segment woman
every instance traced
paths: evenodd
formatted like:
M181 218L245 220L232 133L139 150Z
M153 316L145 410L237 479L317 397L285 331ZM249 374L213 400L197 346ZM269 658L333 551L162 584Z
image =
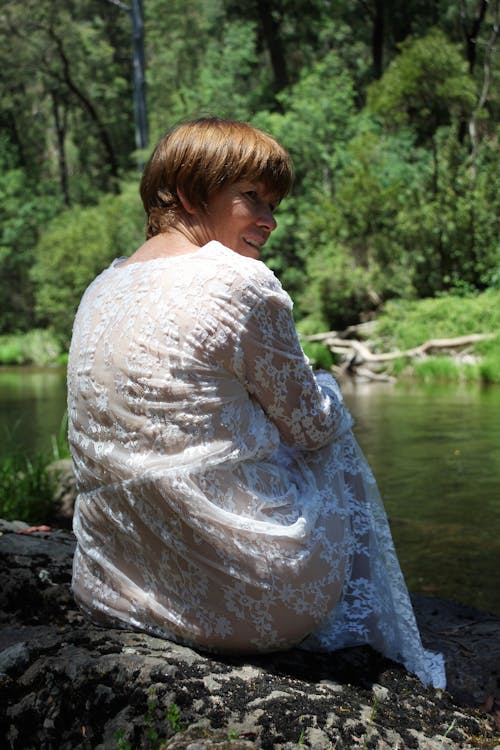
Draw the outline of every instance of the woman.
M68 367L70 442L79 491L73 524L78 542L74 563L73 591L82 608L97 622L138 628L190 645L214 651L261 652L293 647L328 650L367 642L435 686L445 685L442 658L423 649L374 479L352 435L351 422L335 380L327 373L314 374L300 347L293 320L291 301L271 272L259 260L260 249L276 226L273 210L290 189L292 169L288 154L273 138L247 124L208 118L177 126L160 141L144 171L140 191L147 217L147 240L130 258L116 260L86 290L76 317Z

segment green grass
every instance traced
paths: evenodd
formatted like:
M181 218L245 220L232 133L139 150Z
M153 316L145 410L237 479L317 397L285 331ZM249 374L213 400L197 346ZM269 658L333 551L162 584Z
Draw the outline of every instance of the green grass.
M460 380L460 367L451 357L440 355L430 356L423 360L415 362L413 366L414 373L417 378L424 381L431 381L440 380L455 381Z
M177 704L173 703L163 710L163 721L161 718L161 708L157 699L155 688L150 688L147 700L147 706L144 718L143 736L142 736L138 747L150 750L162 750L166 741L166 737L170 737L185 730L186 726L182 722L182 717L181 710ZM125 736L125 731L122 727L115 732L116 750L131 750L132 746ZM158 730L157 727L163 728L164 731Z
M0 336L0 365L23 365L30 364L44 366L64 363L64 355L59 344L54 336L49 330L36 329L26 333L14 334L7 334Z
M48 471L49 459L42 454L29 458L17 454L0 458L0 517L9 521L17 520L35 524L43 522L50 516L57 479L53 472Z
M483 293L468 297L461 297L451 295L413 301L390 301L377 319L376 334L378 351L406 350L417 346L431 339L457 337L475 333L489 333L496 334L494 338L471 345L468 350L471 357L463 361L444 355L433 355L420 360L398 359L389 366L395 376L408 374L423 380L479 380L490 383L500 383L500 291L489 290Z
M45 522L50 515L53 507L54 496L58 483L58 474L49 468L53 462L69 456L69 451L67 441L67 416L64 415L58 435L53 435L51 440L52 446L50 451L37 453L33 458L12 449L7 451L0 461L0 518L10 521L18 520L34 524ZM8 435L6 439L8 444L10 439Z
M302 344L303 349L310 362L312 367L316 369L322 369L329 370L335 361L333 353L325 345L320 342L311 342L303 341Z
M500 291L489 290L480 294L469 297L462 297L450 295L413 301L395 300L387 302L383 312L377 319L376 335L383 341L385 349L406 349L414 347L432 338L455 337L475 333L500 333Z

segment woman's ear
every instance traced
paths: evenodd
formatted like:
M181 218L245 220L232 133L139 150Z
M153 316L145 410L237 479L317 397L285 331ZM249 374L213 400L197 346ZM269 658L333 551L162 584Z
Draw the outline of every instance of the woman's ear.
M177 194L182 207L187 214L193 215L197 212L194 206L186 197L184 193L181 189L177 188Z

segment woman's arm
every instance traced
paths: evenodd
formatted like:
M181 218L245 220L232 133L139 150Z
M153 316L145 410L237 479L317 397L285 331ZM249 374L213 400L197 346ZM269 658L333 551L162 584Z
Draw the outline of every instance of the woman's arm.
M278 428L285 442L300 449L313 450L323 447L351 426L352 420L343 406L339 390L332 376L323 374L316 378L308 361L301 348L292 314L292 301L274 278L272 283L263 285L253 291L253 304L241 328L238 346L233 355L234 370L249 392L260 404L268 416Z

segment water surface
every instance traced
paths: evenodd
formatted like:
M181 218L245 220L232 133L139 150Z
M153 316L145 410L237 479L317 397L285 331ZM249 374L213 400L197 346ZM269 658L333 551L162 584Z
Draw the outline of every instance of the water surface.
M46 368L42 369L18 367L16 368L0 368L0 457L18 451L32 457L38 452L48 452L52 450L52 439L59 434L66 410L66 368Z
M356 421L356 435L376 476L389 518L401 565L411 590L453 598L500 614L500 587L497 582L500 559L500 387L438 385L370 385L345 387L346 401Z
M398 384L343 385L346 402L356 421L355 432L377 479L389 518L400 561L410 590L450 598L500 614L500 588L498 584L500 557L500 387ZM59 432L65 409L65 370L0 369L0 456L17 449L27 454L51 450L51 438Z

